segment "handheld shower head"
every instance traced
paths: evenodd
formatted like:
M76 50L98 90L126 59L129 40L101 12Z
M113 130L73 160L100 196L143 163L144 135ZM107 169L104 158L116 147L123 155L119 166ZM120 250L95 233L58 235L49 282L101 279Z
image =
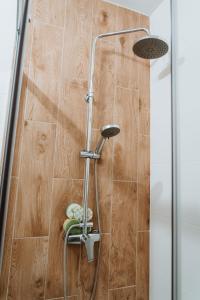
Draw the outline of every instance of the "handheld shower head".
M106 125L102 127L100 131L101 131L101 137L98 142L95 152L97 154L101 154L104 144L107 138L113 137L117 135L120 131L120 129L119 125L115 124L108 124L110 125Z
M133 46L133 52L138 56L145 59L154 59L159 58L163 56L168 52L169 48L168 44L162 39L157 36L150 35L139 39Z
M102 137L107 138L108 138L112 137L116 135L120 132L120 128L119 125L115 124L110 124L112 125L108 124L110 125L106 125L101 128L101 133Z

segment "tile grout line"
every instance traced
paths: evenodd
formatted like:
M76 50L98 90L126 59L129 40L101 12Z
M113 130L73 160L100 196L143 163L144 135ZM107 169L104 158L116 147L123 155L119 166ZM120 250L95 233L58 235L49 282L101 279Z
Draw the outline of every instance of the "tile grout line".
M57 123L57 122L43 121L39 120L35 120L26 118L25 121L29 122L30 123L34 123L45 124L56 125Z
M140 89L139 88L133 87L125 87L119 84L116 84L116 88L122 89L134 92L136 92Z
M111 235L111 233L109 232L102 232L102 235Z
M37 19L34 15L32 17L34 18L36 23L47 26L58 29L62 30L64 27L65 26L57 25L53 24L49 22L46 22L42 20ZM64 22L65 24L65 20L64 18Z
M15 198L14 209L13 227L12 230L11 245L11 249L9 261L9 266L7 282L6 299L8 298L8 293L10 282L11 265L12 260L13 248L14 237L15 221L16 209L17 205L18 189L19 183L19 179L15 179L17 180L17 185Z
M27 87L26 98L24 108L24 122L27 121L27 122L30 121L26 118L28 102L30 92L28 88L30 75L31 71L32 58L33 48L34 35L35 27L35 23L34 18L33 20L31 15L30 25L32 30L31 31L32 36L31 39L31 45L29 61L28 73L27 80ZM32 7L31 5L30 14L32 14ZM24 127L23 128L24 130Z
M18 237L14 237L13 240L19 240L34 239L44 239L48 238L48 235L44 235L46 236L32 236Z
M73 181L84 181L84 179L82 178L76 178L62 177L52 177L52 179L56 181L57 180Z
M24 121L25 117L26 105L28 94L27 88L28 86L28 79L27 77L26 88L26 92L24 102L24 110L22 118L22 126L20 134L20 139L21 141L19 147L19 155L18 160L19 158L18 174L18 178L16 195L14 212L13 225L12 235L11 244L11 250L9 264L8 279L7 283L6 300L8 299L10 281L11 279L11 267L12 263L13 247L14 240L16 228L15 226L17 210L18 198L18 193L20 182L21 167L22 155L22 142L24 138L23 134L24 132ZM30 58L32 53L33 35L33 27L32 22L30 26L30 31L28 30L29 28L28 23L26 28L27 32L26 39L28 36L28 34L32 34L30 39L31 43L30 48L30 55L28 65L28 74L29 76L30 68ZM26 51L24 59L25 60L24 65L25 67L26 60L27 58L28 48L26 44ZM29 8L29 13L33 12L32 11L32 3ZM18 127L19 118L17 121L17 125ZM16 144L13 146L16 147ZM21 93L20 96L21 98Z
M78 272L77 276L78 276L77 280L78 284L78 293L77 297L81 298L80 297L81 291L81 282L80 278L81 266L81 262L82 248L80 244L79 249L79 259L78 268Z
M53 170L53 172L52 181L58 177L55 177L55 159L57 147L58 131L58 121L60 106L61 97L63 97L63 77L62 79L63 71L64 51L64 47L66 22L66 14L68 2L68 0L67 0L65 4L64 24L63 29L62 46L61 57L60 74L60 83L61 81L59 88L59 94L57 106L56 121L54 124L56 125L55 128L56 126L55 132L56 130L55 136L54 153ZM64 180L64 177L63 178Z
M62 297L58 297L60 298L46 298L46 300L61 300L65 298ZM76 295L75 294L75 296L76 296Z
M60 300L65 299L63 297L60 297L56 298L46 298L46 300ZM68 299L69 300L71 299L69 298L78 297L78 295L76 294L74 295L72 295L67 297Z
M112 226L113 228L112 219L113 200L113 191L114 183L113 179L114 175L114 141L112 141L112 179L111 177L112 185L112 192L110 200L110 233L109 248L109 252L108 271L108 288L107 299L109 300L110 298L109 291L111 272L111 259L112 241ZM116 82L117 80L117 59L115 54L115 57L114 64L115 62L114 69L114 80L115 84L114 91L113 104L112 119L114 123L115 109L116 102L117 88ZM118 14L117 9L115 9L115 17L114 26L116 29L117 22L117 18ZM116 36L114 40L114 45L115 53L116 54L117 41Z
M113 182L117 182L126 183L137 183L137 180L122 180L118 179L120 180L113 179Z
M136 285L131 285L129 286L125 286L116 288L112 288L108 290L110 291L121 290L129 288L136 288Z
M62 95L62 89L63 87L61 83L59 86L59 93L58 108L56 113L55 132L54 147L53 152L54 152L52 165L52 169L51 188L51 194L50 199L51 199L50 203L49 216L48 238L47 254L46 261L46 266L44 282L44 299L46 299L47 285L48 268L49 262L48 263L49 257L49 249L50 243L51 225L52 210L53 200L54 180L55 165L56 149L57 138L58 130L58 110L60 107L60 102ZM66 23L66 14L68 2L67 0L64 6L65 11L64 14L64 21L62 29L63 38L62 36L62 49L60 65L60 79L62 83L63 68L64 52L65 31Z

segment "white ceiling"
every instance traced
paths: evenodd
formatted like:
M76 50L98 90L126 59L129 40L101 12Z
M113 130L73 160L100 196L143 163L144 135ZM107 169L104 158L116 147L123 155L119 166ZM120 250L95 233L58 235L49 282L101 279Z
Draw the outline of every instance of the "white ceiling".
M104 1L120 5L121 6L134 10L135 10L149 16L159 5L163 0L104 0Z

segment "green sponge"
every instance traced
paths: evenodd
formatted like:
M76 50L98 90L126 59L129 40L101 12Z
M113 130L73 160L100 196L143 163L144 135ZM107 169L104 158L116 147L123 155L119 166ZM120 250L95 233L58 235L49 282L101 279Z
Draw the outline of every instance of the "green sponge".
M80 223L79 220L75 219L66 219L63 225L63 228L66 233L72 225L78 224ZM77 226L78 227L73 228L70 230L70 234L77 235L77 234L81 234L81 228Z
M67 232L69 228L73 225L78 224L80 224L80 221L76 219L72 218L73 219L66 219L63 224L63 228L65 232ZM70 234L75 235L81 234L82 232L82 228L81 228L77 226L78 227L75 227L70 230ZM92 231L92 227L88 227L87 230L88 234L89 233Z

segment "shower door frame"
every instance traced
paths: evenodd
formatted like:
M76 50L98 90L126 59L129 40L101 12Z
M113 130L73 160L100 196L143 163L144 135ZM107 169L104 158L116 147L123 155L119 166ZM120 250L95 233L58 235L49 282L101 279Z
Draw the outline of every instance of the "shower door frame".
M179 246L178 223L178 210L179 212L178 205L178 175L177 171L178 157L178 120L177 105L176 101L177 97L176 85L177 57L177 42L176 44L177 38L177 22L176 18L177 4L177 0L171 0L171 61L171 138L172 144L171 142L172 147L171 152L172 150L172 296L172 300L179 300L178 287L179 283L178 268L178 263L179 259L178 254Z
M19 106L22 83L24 55L25 50L24 43L26 36L28 17L29 4L30 0L23 0L23 7L21 16L20 20L20 13L19 8L21 7L19 1L21 0L18 0L17 7L16 39L14 53L11 82L8 101L10 102L8 109L8 114L3 147L2 160L2 167L0 171L0 237L0 271L1 273L4 250L5 231L6 227L7 214L9 198L10 187L12 167L14 155L14 148L16 137L17 123L19 110Z

